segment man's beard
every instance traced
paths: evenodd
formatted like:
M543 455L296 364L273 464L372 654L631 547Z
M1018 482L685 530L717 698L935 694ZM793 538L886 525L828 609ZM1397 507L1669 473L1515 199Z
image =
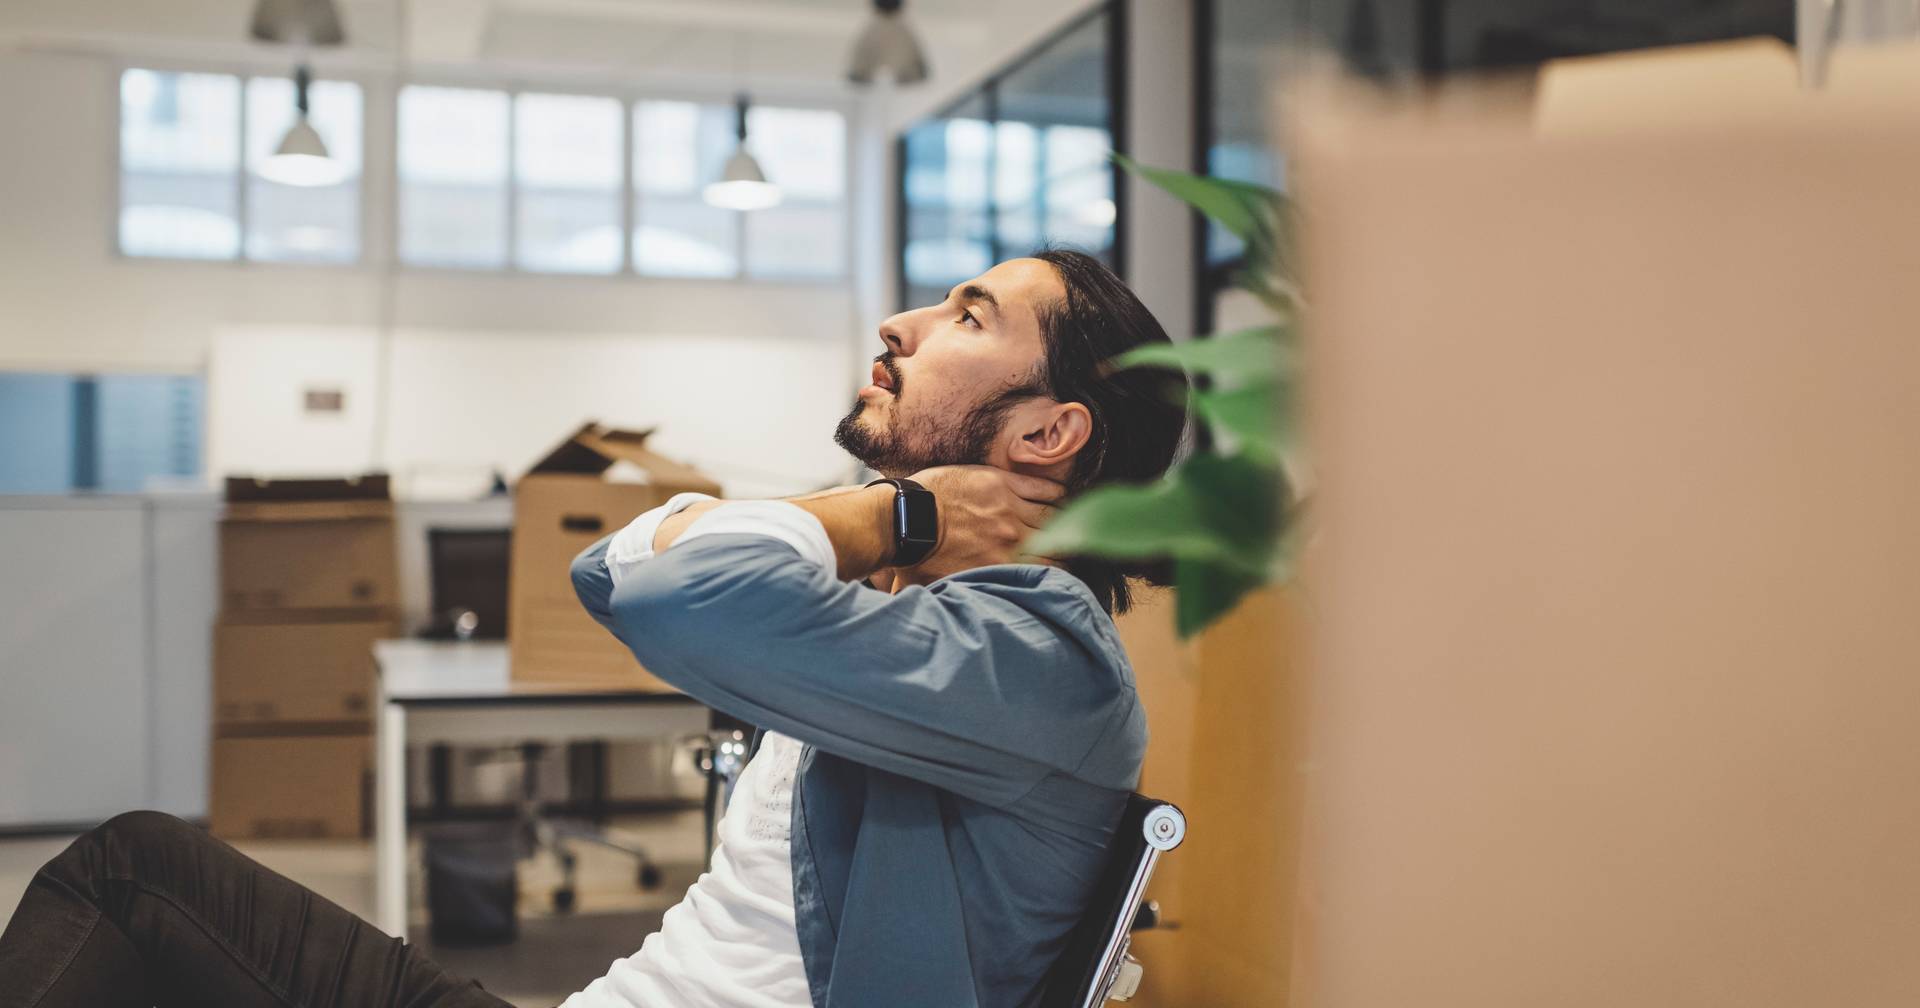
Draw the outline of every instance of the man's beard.
M835 443L876 472L893 477L904 477L927 468L944 465L985 464L1010 412L1020 403L1044 393L1037 383L1027 383L1015 388L999 390L974 406L956 423L944 429L920 432L918 437L900 429L897 424L881 429L860 422L868 404L858 398L849 412L839 421L834 434ZM899 375L890 353L881 355L880 362L896 379L896 391ZM897 390L894 400L897 412L899 401Z

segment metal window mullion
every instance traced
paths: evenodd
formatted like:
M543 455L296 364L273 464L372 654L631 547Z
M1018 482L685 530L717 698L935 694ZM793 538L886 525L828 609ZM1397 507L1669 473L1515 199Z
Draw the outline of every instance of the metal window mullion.
M113 137L114 191L112 205L115 209L111 225L111 247L117 255L123 258L127 256L123 242L122 223L126 213L126 155L124 139L125 125L125 104L123 96L124 80L130 66L123 62L116 66L113 80L112 95L115 128Z
M1000 119L998 79L988 83L983 90L987 128L987 150L984 191L984 201L990 266L1004 258L999 227L997 200L997 172L999 156L999 131Z
M637 134L635 123L636 113L635 104L623 96L620 100L622 112L621 134L622 142L622 182L620 216L621 273L628 276L637 273L637 258L635 244L637 240L636 197L637 186L635 149Z
M248 196L248 103L251 81L247 75L235 75L238 85L237 137L238 135L235 212L238 234L238 239L233 259L237 262L247 260L250 231L250 210Z
M519 127L518 120L518 100L520 92L518 88L510 88L505 91L507 98L507 129L506 134L507 156L506 203L506 257L504 268L509 271L519 271L519 175L517 137Z

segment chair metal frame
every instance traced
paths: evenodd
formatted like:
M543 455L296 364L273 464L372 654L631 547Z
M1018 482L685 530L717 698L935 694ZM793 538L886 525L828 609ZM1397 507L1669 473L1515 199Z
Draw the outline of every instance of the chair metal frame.
M1136 992L1144 969L1129 954L1132 933L1140 919L1146 889L1159 858L1179 845L1186 835L1186 819L1176 805L1137 794L1130 795L1110 852L1110 859L1090 905L1049 977L1041 1003L1044 1008L1098 1008L1109 1000L1126 1001Z

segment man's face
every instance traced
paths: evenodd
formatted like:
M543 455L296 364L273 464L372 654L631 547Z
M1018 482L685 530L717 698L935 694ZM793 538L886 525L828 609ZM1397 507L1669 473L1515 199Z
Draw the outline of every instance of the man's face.
M835 432L836 443L883 475L902 477L931 466L954 464L1006 464L1002 432L1009 408L1044 393L1041 312L1066 296L1054 267L1038 259L1023 258L1007 261L953 289L943 303L895 315L878 329L886 349L875 361L872 378Z

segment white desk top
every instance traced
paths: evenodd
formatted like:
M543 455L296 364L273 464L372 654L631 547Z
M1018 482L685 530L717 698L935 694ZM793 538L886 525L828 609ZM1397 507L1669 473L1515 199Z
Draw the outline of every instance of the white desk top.
M508 703L553 700L619 699L694 702L684 695L588 684L514 682L510 677L507 645L498 641L471 642L394 639L376 641L373 650L379 670L381 702L487 701Z

